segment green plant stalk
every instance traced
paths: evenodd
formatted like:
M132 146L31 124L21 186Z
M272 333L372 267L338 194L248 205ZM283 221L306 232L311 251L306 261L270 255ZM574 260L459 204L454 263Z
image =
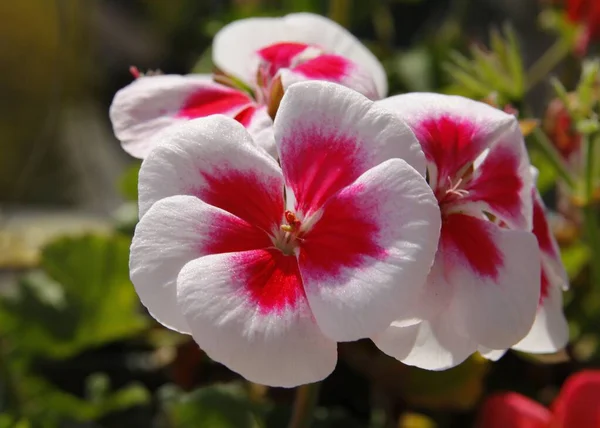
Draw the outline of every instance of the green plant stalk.
M19 388L17 380L13 374L9 361L10 357L5 340L1 338L0 343L0 378L3 382L6 396L6 411L16 417L17 419L23 416L23 410L21 392Z
M597 134L592 137L584 141L584 151L585 161L584 163L585 167L584 171L585 175L584 180L584 186L586 205L592 205L594 202L595 178L595 169L596 147L600 138L600 135Z
M343 27L348 28L350 24L350 20L352 7L352 0L331 0L328 13L329 18L335 21Z
M550 163L555 171L559 176L567 185L572 192L576 188L576 182L563 159L561 157L559 153L554 147L552 143L546 135L541 129L537 128L533 132L534 139L531 140L534 141L537 148Z
M559 39L530 67L527 73L526 86L527 90L531 89L545 78L571 51L571 45L562 39Z
M595 151L600 135L596 134L594 137L584 140L585 159L584 180L585 206L583 211L585 228L587 241L591 252L590 265L592 290L596 287L600 287L600 229L598 221L598 214L594 200L595 182Z
M319 393L320 383L305 384L297 388L293 411L291 419L287 428L310 428Z

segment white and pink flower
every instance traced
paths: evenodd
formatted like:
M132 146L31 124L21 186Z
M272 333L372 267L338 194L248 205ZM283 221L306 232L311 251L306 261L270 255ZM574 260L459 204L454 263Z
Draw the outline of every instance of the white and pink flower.
M569 280L560 256L560 250L548 223L545 206L538 191L534 187L532 191L533 211L533 233L536 237L539 246L541 261L541 276L540 299L535 320L527 336L511 348L520 351L538 354L554 353L562 349L568 344L569 332L568 324L563 311L563 305L562 292L568 288ZM482 355L489 359L496 360L503 356L506 351L502 350L492 351L480 348ZM532 174L537 177L537 171L532 167Z
M455 366L477 350L505 350L523 339L531 329L540 297L540 254L535 236L531 233L533 209L531 193L533 189L529 161L517 120L512 116L487 105L466 98L433 94L409 94L389 98L378 102L380 106L388 108L406 121L416 134L426 156L428 181L439 203L442 219L442 229L435 261L412 319L394 322L389 329L374 339L377 346L385 352L408 364L438 370Z
M116 137L121 141L124 149L135 157L144 158L154 146L153 136L172 125L212 114L222 114L235 119L246 127L271 154L276 154L272 133L272 119L285 90L293 83L306 80L324 80L338 83L354 89L372 99L379 99L387 94L387 81L384 69L374 55L346 30L327 18L307 13L298 13L279 18L254 18L237 21L225 26L215 37L213 45L213 61L218 70L214 77L210 75L162 75L142 76L116 94L110 110L110 115Z
M140 217L131 248L130 275L143 304L158 321L170 328L191 335L209 356L257 383L288 387L321 380L334 369L337 357L336 342L367 338L383 330L414 306L434 259L440 230L440 214L437 202L425 179L425 158L413 133L401 120L354 91L330 82L307 82L291 85L284 95L273 126L280 164L268 155L238 121L219 115L187 122L162 133L156 147L143 162L139 177Z

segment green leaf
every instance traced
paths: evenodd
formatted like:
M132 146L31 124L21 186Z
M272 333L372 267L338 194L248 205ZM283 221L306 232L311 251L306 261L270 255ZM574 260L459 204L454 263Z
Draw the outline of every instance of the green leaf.
M198 389L190 393L183 393L163 388L163 395L169 393L170 397L166 399L165 405L168 418L174 428L193 428L200 427L223 428L257 428L263 426L263 409L252 403L243 387L239 383L219 384Z
M139 300L129 279L128 269L129 239L120 235L107 236L87 235L76 238L63 238L53 242L43 250L41 263L44 271L24 277L20 283L19 292L14 298L5 300L2 307L10 338L20 349L36 354L59 358L71 356L91 347L96 347L108 342L125 338L139 333L147 324L147 319L139 312Z
M66 420L85 421L95 420L108 414L149 403L151 396L145 387L136 383L131 383L115 391L109 391L110 383L105 375L95 374L87 378L88 385L104 377L105 389L101 395L94 400L86 400L61 390L39 378L30 377L25 380L29 397L26 410L27 414L31 416L33 420L39 423L40 421L57 422L49 426L57 426L58 421L62 422Z
M137 201L138 197L138 177L141 163L137 162L129 167L123 174L120 178L118 187L120 192L125 199L132 201Z
M525 73L522 60L520 46L514 29L508 22L504 27L504 33L506 37L507 48L505 53L507 54L505 63L512 81L514 90L514 96L518 98L523 97L524 85L524 77Z
M443 372L437 372L425 370L414 367L409 367L404 378L404 399L413 406L423 406L428 408L449 409L468 409L473 407L483 392L484 379L488 362L476 354L459 365Z
M578 276L590 261L590 252L588 246L582 243L578 243L565 248L561 248L561 257L569 278L573 279Z
M198 59L192 69L191 74L211 74L213 71L212 52L212 48L207 48Z
M425 48L417 48L398 55L393 65L394 70L401 79L405 87L412 92L419 92L432 91L434 88L434 73L433 60L429 51Z
M540 193L543 194L550 190L555 185L557 178L557 173L544 155L538 150L534 149L530 149L530 158L532 165L538 169L539 173L536 184Z

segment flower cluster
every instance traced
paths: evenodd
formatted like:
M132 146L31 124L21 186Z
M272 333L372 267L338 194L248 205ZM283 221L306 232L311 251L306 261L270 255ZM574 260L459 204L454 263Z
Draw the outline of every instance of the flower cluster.
M139 221L131 247L130 276L141 300L155 319L171 329L191 335L209 356L256 383L288 387L321 380L335 368L338 342L370 338L381 350L407 364L438 371L455 366L475 352L496 360L509 348L546 354L561 349L569 338L560 296L568 281L550 230L516 117L488 105L460 97L418 93L387 97L386 75L376 58L347 31L325 18L309 14L295 14L280 18L256 18L231 23L218 33L213 44L214 76L151 75L140 77L117 94L110 111L115 133L130 154L144 159L139 176Z
M529 398L517 393L499 393L487 399L482 408L479 417L477 428L503 428L507 427L522 428L595 428L600 426L600 370L585 370L571 376L565 382L560 392L549 409L534 401Z

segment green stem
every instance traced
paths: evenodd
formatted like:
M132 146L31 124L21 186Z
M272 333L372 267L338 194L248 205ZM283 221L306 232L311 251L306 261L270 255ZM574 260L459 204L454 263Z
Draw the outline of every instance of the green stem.
M568 167L562 158L560 154L546 135L541 129L537 128L533 132L534 138L532 141L536 142L536 147L551 164L554 170L569 187L572 191L576 186L576 182L571 173Z
M598 222L598 214L594 208L594 205L590 204L585 206L583 211L585 228L587 241L591 252L590 262L591 276L591 290L600 288L600 230Z
M346 28L348 28L350 24L350 20L352 7L352 0L331 0L328 13L329 18Z
M311 384L303 385L297 388L292 417L287 428L310 428L311 423L318 398L320 386L320 383L313 383Z
M584 222L588 244L591 251L590 267L591 271L591 280L592 290L595 287L600 287L600 227L598 221L598 214L594 200L595 182L595 150L600 135L596 135L591 138L586 138L584 142L585 158L584 181L585 202L584 213Z
M595 179L595 169L596 147L598 143L599 135L596 135L587 141L584 147L585 153L585 169L584 186L586 204L590 205L594 203Z
M4 384L3 386L5 390L6 398L6 405L8 412L18 418L22 416L23 412L22 405L22 399L18 383L10 366L10 361L9 352L7 349L7 345L4 339L0 339L0 378Z
M527 73L527 82L526 86L529 90L536 85L546 77L571 51L571 45L561 38L554 43L529 69Z

